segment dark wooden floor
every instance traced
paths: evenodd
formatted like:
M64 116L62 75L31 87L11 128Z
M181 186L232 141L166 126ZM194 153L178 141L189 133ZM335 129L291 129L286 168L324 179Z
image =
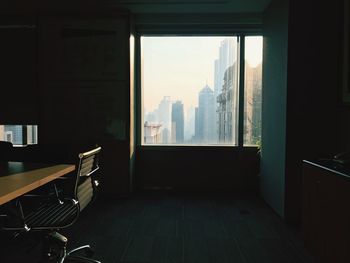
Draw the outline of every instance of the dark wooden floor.
M204 195L174 194L170 195L160 194L141 194L127 199L111 200L100 199L83 211L77 223L68 229L62 231L69 239L69 248L90 243L95 251L94 258L106 263L142 263L215 263L308 263L312 261L303 248L303 244L298 237L298 232L286 226L277 215L258 198L252 196ZM5 262L34 262L39 249L30 245L28 238L23 237L22 242L16 241L17 247L12 244L1 247L7 249L0 254L8 256ZM18 243L22 243L22 249L18 249Z

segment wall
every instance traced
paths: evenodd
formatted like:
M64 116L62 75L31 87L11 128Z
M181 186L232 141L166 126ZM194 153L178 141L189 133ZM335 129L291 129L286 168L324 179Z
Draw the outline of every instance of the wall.
M337 152L349 150L349 125L350 115L349 108L342 105L340 98L340 76L341 68L339 67L341 55L341 29L342 9L340 0L325 3L317 1L290 1L289 37L288 86L288 101L286 155L286 217L289 222L300 222L301 214L301 182L302 176L301 172L302 160L331 156Z
M42 143L59 143L82 144L86 142L96 142L102 146L101 171L102 176L101 183L102 191L109 194L128 193L130 188L129 171L130 150L129 145L130 101L129 94L129 25L128 16L119 15L111 18L105 15L95 15L93 16L57 17L43 18L39 20L40 31L39 36L40 88L41 105L40 116L40 138Z
M273 1L264 14L264 51L263 128L261 168L262 172L261 189L264 199L288 222L299 224L301 220L301 205L302 159L328 158L338 152L349 151L349 132L350 108L342 104L340 96L341 72L340 62L341 58L341 40L342 4L340 0L327 3L316 1L300 1L290 1L289 6L286 1Z
M0 104L0 124L37 124L38 120L37 79L37 55L36 50L37 40L36 38L37 30L34 17L20 17L13 18L2 16L0 23L0 33L1 37L0 46L1 68L1 76L0 83L1 87Z
M59 146L66 146L70 149L82 149L91 144L96 143L100 144L103 148L100 161L101 165L101 187L103 193L112 194L128 194L130 190L130 109L129 40L130 32L129 13L110 10L106 12L95 10L86 13L82 11L58 12L63 14L57 15L51 10L38 15L35 10L30 10L31 21L35 25L34 29L27 30L18 34L18 29L13 27L6 31L2 26L0 31L2 40L1 51L6 59L1 61L2 68L6 68L2 87L9 86L0 98L0 123L34 123L39 125L39 144L43 145L52 144ZM2 24L22 23L22 16L12 16L2 16Z
M265 200L279 215L284 216L285 180L285 154L286 150L285 146L287 98L287 63L288 41L288 1L274 1L266 10L263 17L263 33L264 37L263 50L264 61L263 70L262 119L262 129L261 172L260 187L262 196Z
M147 147L138 147L137 151L136 168L137 172L135 180L137 189L143 189L158 188L185 191L215 191L252 192L257 193L258 187L259 160L256 148L248 148L242 149L230 147L223 147L201 146L197 147L185 146L149 146Z

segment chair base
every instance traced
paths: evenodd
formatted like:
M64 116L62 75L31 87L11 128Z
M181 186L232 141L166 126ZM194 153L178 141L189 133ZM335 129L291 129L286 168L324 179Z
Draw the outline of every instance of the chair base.
M86 245L67 251L66 246L68 241L67 238L57 232L51 232L46 236L47 242L45 242L47 246L45 250L44 257L50 261L51 263L53 259L58 263L71 262L71 261L76 262L84 262L97 263L101 263L100 261L96 260L90 258L94 253L90 245ZM85 256L74 255L79 252L85 252Z
M90 246L91 245L85 245L77 248L73 249L68 252L66 252L59 262L62 263L72 260L75 262L85 262L96 263L100 263L102 262L89 258L87 258L90 257L93 255L93 251ZM87 257L80 256L76 256L73 254L83 251L86 253Z

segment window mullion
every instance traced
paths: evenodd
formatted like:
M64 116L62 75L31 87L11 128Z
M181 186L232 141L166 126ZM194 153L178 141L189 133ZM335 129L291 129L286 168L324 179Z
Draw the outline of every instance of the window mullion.
M240 35L238 39L239 39L239 84L239 100L238 121L238 147L241 148L243 147L244 127L244 101L245 71L245 37L244 35Z
M139 34L135 34L135 58L136 56L135 65L135 72L136 76L138 76L136 79L136 94L135 92L136 98L136 123L142 125L136 125L136 143L137 145L141 145L143 140L143 131L142 127L143 121L143 101L142 94L143 90L141 86L141 81L142 83L141 76L142 59L141 56L142 56L141 51L141 37Z

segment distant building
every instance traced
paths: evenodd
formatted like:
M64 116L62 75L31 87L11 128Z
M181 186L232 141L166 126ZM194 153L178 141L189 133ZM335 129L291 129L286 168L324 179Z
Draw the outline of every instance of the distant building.
M199 137L198 139L198 137L200 133L199 128L200 128L199 121L199 116L198 107L196 107L195 110L195 132L193 140L193 142L198 142Z
M195 134L195 107L192 106L187 109L185 117L185 131L184 135L186 143L187 142L191 142L192 139Z
M246 64L245 75L246 73L245 83L245 87L244 122L244 144L249 145L256 145L260 142L261 126L261 99L262 77L262 64L260 64L255 67L250 67L249 64Z
M27 126L27 143L30 144L37 144L38 142L38 126L36 125L31 125Z
M238 92L237 69L236 63L228 68L225 73L224 78L223 86L221 92L217 97L217 101L218 105L217 111L218 131L219 143L236 143L238 134L237 134L236 130L238 118Z
M171 130L170 130L166 128L164 128L164 130L163 128L161 132L162 136L162 143L166 144L171 143Z
M154 111L146 113L145 116L145 117L144 121L151 122L153 123L158 122L158 117L157 110L154 110Z
M172 104L171 123L172 121L172 143L183 143L184 141L184 107L182 102L180 101L176 101L176 102Z
M261 64L256 67L251 67L246 63L245 73L244 116L244 144L249 145L255 145L260 141L261 127L261 104L262 66ZM218 128L219 142L224 143L233 143L237 142L237 132L236 132L238 116L238 90L236 64L235 64L225 72L223 88L221 93L217 97L218 106L217 110L218 122Z
M215 60L214 65L214 95L216 99L223 91L225 83L224 78L225 78L225 74L228 68L232 67L234 63L237 63L237 42L235 38L225 38L221 43L219 49L219 54L218 59ZM219 139L220 121L217 113L215 116L216 130L216 135L218 141ZM220 107L217 103L216 108ZM235 93L235 91L232 92Z
M15 145L20 145L25 144L23 141L24 136L23 126L21 125L6 125L5 124L4 129L5 140L8 141L12 142Z
M236 42L234 38L225 38L221 43L219 49L219 55L218 59L215 60L214 65L214 92L216 98L222 91L222 90L224 83L224 76L227 69L234 64L237 60L237 40Z
M172 144L175 144L176 142L176 122L172 122L171 133L171 138L170 140Z
M157 112L158 112L158 120L161 125L162 123L162 135L163 143L170 143L171 141L171 101L169 96L164 96L160 103L159 104Z
M162 143L162 138L161 129L162 125L157 123L148 123L147 120L144 124L144 143L147 144L158 144Z
M216 104L213 90L207 85L199 92L198 103L198 107L196 110L196 120L195 122L197 126L195 129L196 132L195 137L197 143L213 143L217 141L216 138L215 107Z

